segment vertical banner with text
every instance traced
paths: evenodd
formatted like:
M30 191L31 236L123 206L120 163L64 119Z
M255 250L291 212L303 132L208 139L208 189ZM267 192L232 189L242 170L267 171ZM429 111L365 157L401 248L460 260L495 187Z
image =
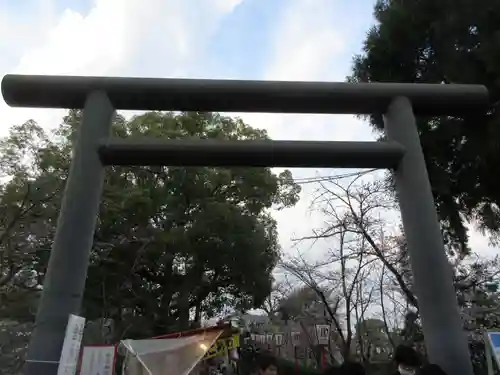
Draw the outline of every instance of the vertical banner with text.
M107 346L87 346L83 348L81 366L79 375L113 375L116 353L116 348L112 345Z
M80 352L80 348L85 326L85 318L71 314L69 317L62 349L58 369L57 375L75 375L78 363Z
M324 324L320 324L322 325L316 325L316 333L319 346L320 345L327 345L329 341L330 337L330 325Z

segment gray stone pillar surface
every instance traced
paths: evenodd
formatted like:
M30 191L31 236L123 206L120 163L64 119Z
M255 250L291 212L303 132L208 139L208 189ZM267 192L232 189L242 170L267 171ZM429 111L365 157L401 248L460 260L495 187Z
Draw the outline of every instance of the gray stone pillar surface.
M406 149L406 153L395 173L396 188L409 251L414 286L418 301L428 355L431 362L439 365L449 374L472 375L473 371L466 336L463 330L451 273L446 254L419 136L411 104L407 98L401 97L393 99L384 118L386 132L389 139L401 143Z
M108 137L115 111L105 92L93 92L88 95L84 109L83 122L78 132L74 148L73 157L58 220L56 233L44 282L43 291L36 319L36 326L31 338L24 370L24 375L56 375L69 314L79 315L84 291L89 259L102 190L104 169L98 157L96 148L99 140Z

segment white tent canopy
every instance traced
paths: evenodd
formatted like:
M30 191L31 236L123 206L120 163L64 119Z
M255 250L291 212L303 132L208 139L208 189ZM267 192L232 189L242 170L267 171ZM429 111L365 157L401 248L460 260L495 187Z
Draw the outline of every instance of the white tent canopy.
M122 340L120 345L126 349L126 355L123 368L123 375L188 375L222 333L223 329L219 330L206 331L184 337L140 340Z

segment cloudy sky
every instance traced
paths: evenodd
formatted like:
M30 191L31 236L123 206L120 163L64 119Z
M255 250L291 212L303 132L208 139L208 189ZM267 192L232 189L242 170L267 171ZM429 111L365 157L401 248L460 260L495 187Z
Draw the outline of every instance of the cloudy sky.
M156 77L221 78L290 80L319 80L342 81L350 72L352 56L360 51L365 33L373 23L372 14L373 0L231 0L0 0L0 73L91 75ZM350 116L278 115L253 114L241 116L252 125L267 129L274 139L315 140L370 140L375 138L368 125ZM277 213L281 242L285 250L291 251L292 243L289 238L307 234L313 226L321 224L321 217L308 213L312 188L306 186L302 194L303 198L297 207ZM63 112L55 110L12 109L0 99L0 136L5 135L9 126L31 118L48 128L57 126ZM487 252L487 240L474 233L472 240L473 248ZM327 172L311 170L293 170L295 177L313 177Z

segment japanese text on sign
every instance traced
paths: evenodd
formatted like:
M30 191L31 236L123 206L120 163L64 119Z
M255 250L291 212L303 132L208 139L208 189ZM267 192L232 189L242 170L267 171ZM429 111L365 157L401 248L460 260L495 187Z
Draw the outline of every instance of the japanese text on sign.
M231 350L236 348L240 346L239 335L234 335L230 337L217 340L210 348L202 359L205 359L222 356L227 354Z

